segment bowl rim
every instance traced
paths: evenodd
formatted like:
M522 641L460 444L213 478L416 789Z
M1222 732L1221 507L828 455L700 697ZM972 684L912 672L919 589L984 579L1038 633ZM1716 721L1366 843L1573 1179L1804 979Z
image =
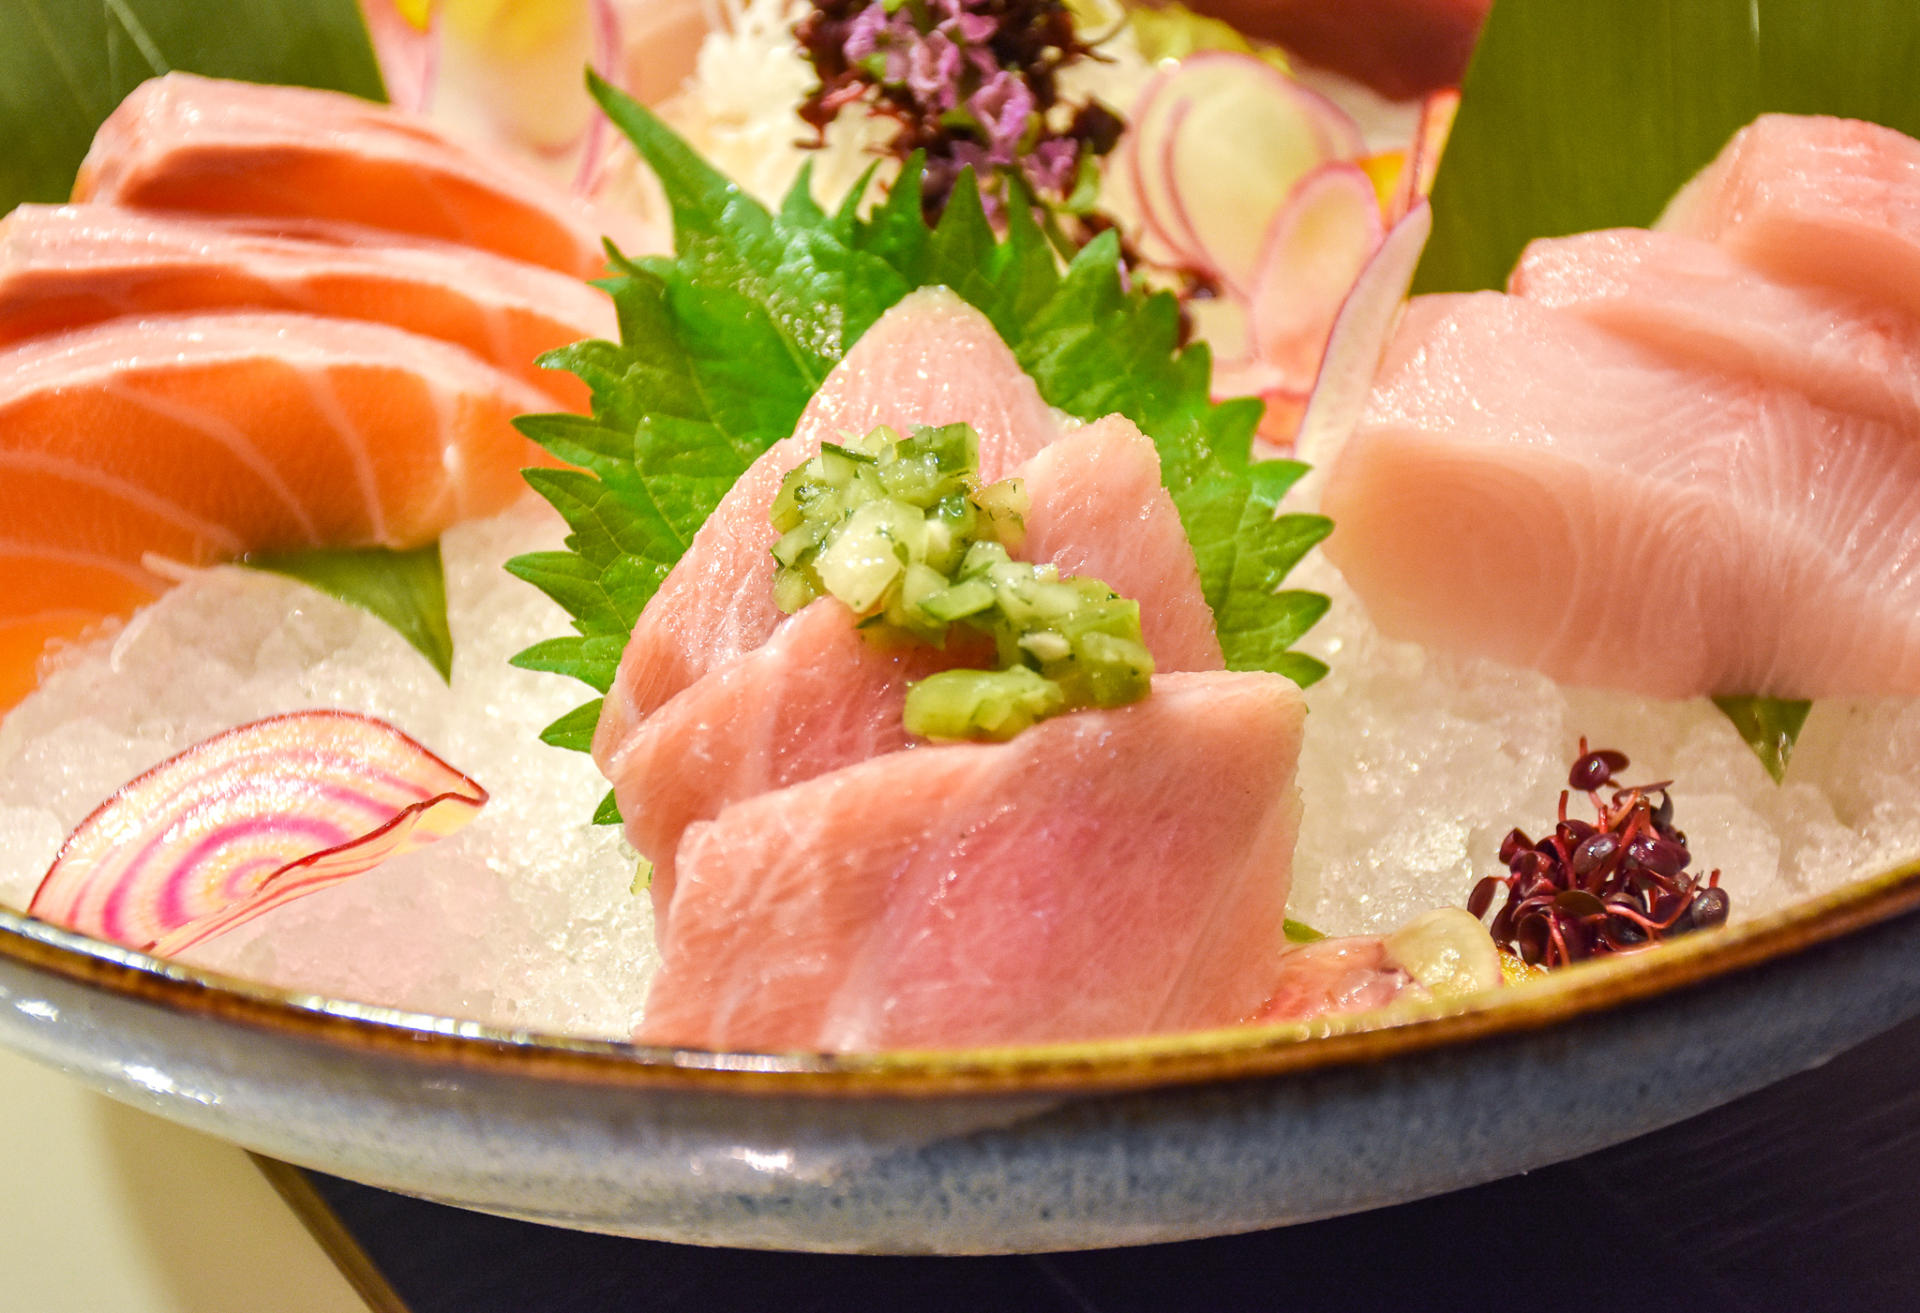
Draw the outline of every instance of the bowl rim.
M1114 1092L1293 1074L1361 1064L1532 1031L1737 975L1920 909L1920 858L1736 925L1667 942L1653 950L1579 965L1538 980L1412 1009L1276 1025L1024 1047L866 1054L720 1052L575 1037L492 1025L291 991L149 956L0 907L0 960L150 1006L293 1039L440 1069L450 1065L497 1075L598 1085L722 1094L855 1098Z

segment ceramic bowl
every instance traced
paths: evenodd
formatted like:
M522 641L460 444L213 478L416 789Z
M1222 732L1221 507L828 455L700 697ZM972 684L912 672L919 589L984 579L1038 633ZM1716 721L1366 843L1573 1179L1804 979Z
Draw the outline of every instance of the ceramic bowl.
M1044 1048L863 1057L721 1054L562 1039L289 994L159 961L0 912L0 1041L115 1098L289 1162L447 1203L558 1225L683 1242L828 1251L956 1254L1045 1250L1164 1241L1269 1227L1414 1199L1566 1159L1679 1120L1815 1064L1920 1011L1920 865L1766 918L1411 1016Z

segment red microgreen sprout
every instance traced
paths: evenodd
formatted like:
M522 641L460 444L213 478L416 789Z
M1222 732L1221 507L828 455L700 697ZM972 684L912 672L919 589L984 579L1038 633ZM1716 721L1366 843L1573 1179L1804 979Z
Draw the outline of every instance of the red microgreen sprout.
M1503 839L1497 854L1509 873L1480 879L1468 899L1468 911L1483 918L1503 888L1507 897L1490 924L1493 939L1531 964L1555 967L1605 954L1640 949L1676 935L1724 924L1730 905L1717 868L1704 878L1686 871L1691 862L1685 834L1674 826L1670 781L1614 788L1604 799L1602 793L1630 763L1622 753L1608 749L1590 750L1582 737L1552 831L1536 841L1516 827ZM1586 792L1597 813L1594 824L1567 817L1570 792Z

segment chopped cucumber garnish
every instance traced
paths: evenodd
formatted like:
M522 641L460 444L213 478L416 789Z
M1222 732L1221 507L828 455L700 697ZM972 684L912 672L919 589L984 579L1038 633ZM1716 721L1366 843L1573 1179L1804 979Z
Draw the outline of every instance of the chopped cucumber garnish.
M1154 663L1141 638L1138 606L1091 577L1061 578L1054 567L1012 559L1023 537L1027 495L1019 479L977 487L978 437L968 425L918 429L906 439L885 426L848 445L823 444L822 452L788 473L773 506L776 603L789 613L824 595L834 596L860 616L863 628L883 628L944 648L954 626L993 640L998 669L945 671L911 688L904 720L909 731L929 738L1005 740L1046 716L1089 706L1114 707L1141 699L1148 691Z

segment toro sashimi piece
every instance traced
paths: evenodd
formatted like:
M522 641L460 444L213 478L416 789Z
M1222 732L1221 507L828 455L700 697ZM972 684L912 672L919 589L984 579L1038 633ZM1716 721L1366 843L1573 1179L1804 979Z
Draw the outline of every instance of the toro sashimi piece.
M424 120L341 93L211 79L172 72L136 87L101 127L75 181L74 201L107 201L143 208L343 221L472 246L584 278L605 271L601 234L609 232L628 250L651 249L651 234L590 206L529 171L446 137Z
M1525 250L1508 284L1513 294L1567 311L1676 359L1794 389L1829 408L1862 413L1889 423L1920 427L1920 317L1889 304L1815 285L1777 281L1711 243L1674 232L1621 229L1536 241Z
M726 805L915 743L901 722L908 685L955 664L984 664L992 652L941 651L923 644L879 645L856 633L854 615L831 598L816 601L781 623L765 643L696 681L645 718L599 761L615 790L630 843L655 864L651 887L657 925L666 923L674 887L674 854L687 825L713 818ZM1055 564L1063 575L1093 576L1139 604L1143 636L1159 671L1219 670L1224 664L1191 549L1171 499L1160 482L1158 452L1129 421L1116 415L1065 436L1013 472L1025 481L1029 502L1024 559Z
M967 422L978 432L981 482L994 482L1060 435L1062 427L989 321L953 293L936 287L911 293L873 325L822 383L792 435L774 444L744 472L701 527L636 624L601 714L593 749L602 765L640 720L708 671L723 666L766 640L782 617L774 603L771 508L786 473L819 451L821 442L859 437L884 424L906 434L915 426Z
M0 351L0 624L9 647L74 633L95 618L126 613L165 585L142 565L148 553L196 566L250 551L324 545L409 547L433 540L454 520L497 511L519 495L519 470L535 452L511 427L512 417L544 402L542 394L455 347L385 326L301 315L227 313L115 321ZM7 676L15 694L27 676L15 668Z
M1821 407L1793 392L1750 379L1686 370L1570 314L1520 299L1487 293L1421 298L1409 308L1360 428L1334 461L1322 504L1337 525L1326 548L1385 633L1453 652L1489 656L1570 682L1669 697L1735 693L1795 698L1920 694L1920 449L1908 431Z
M1300 807L1293 781L1303 721L1302 697L1290 682L1273 674L1212 672L1156 676L1151 697L1123 708L1072 713L1043 722L1001 745L937 745L888 755L738 804L689 831L678 854L680 883L639 1040L718 1049L857 1051L1073 1040L1230 1025L1253 1017L1270 996Z
M569 409L585 410L587 391L573 375L535 367L536 356L577 339L612 336L615 320L608 298L579 279L477 250L318 221L264 228L260 220L169 215L108 205L22 206L0 222L0 346L121 316L231 308L301 312L382 322L461 346L540 388Z
M1871 299L1890 299L1911 313L1920 314L1920 142L1880 125L1849 119L1768 114L1737 132L1717 158L1678 193L1657 226L1713 241L1777 277L1832 285Z

